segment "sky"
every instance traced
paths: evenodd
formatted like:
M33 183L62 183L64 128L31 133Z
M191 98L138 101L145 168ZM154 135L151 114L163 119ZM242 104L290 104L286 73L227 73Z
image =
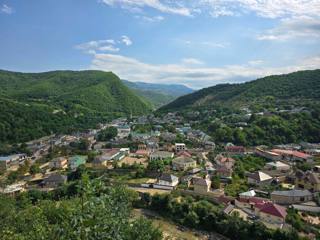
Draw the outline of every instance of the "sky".
M0 69L25 72L40 72L54 70L80 70L91 69L115 72L121 79L154 83L168 83L183 84L196 89L223 83L237 83L275 74L282 74L302 70L320 68L320 0L27 0L0 0Z

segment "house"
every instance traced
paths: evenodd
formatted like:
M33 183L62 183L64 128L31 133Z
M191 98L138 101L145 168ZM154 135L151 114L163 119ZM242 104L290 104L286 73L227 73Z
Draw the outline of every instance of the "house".
M312 192L319 192L320 190L320 180L319 173L317 173L309 171L303 172L300 170L296 172L295 184L295 188L298 189L303 189L308 190Z
M194 178L192 179L194 188L194 192L201 194L205 194L209 192L210 192L211 186L211 181L209 179L205 178Z
M229 157L225 157L222 155L218 155L215 159L215 161L216 165L221 166L223 166L228 169L232 169L235 163L235 160L234 159Z
M25 191L26 183L27 182L21 182L17 183L7 186L4 188L0 188L0 193L11 196L15 196L17 194Z
M66 157L57 157L59 158L54 158L51 162L50 160L49 167L52 168L59 169L63 169L67 167L68 161Z
M293 189L295 190L281 191L273 191L271 194L271 200L276 203L281 204L290 204L301 203L309 201L312 201L313 197L311 192L308 190L301 190Z
M150 152L147 150L139 149L134 153L133 154L134 156L139 157L149 157Z
M24 162L27 158L27 155L25 154L12 154L14 155L4 156L0 157L0 169L5 170L11 166L13 164L20 164Z
M171 190L175 188L179 183L179 178L175 176L168 173L163 173L158 179L156 184L153 185L154 188L158 188Z
M191 158L192 157L191 153L190 153L187 151L181 151L175 155L178 157L187 157Z
M185 151L186 149L186 145L183 143L175 143L175 152L177 153L181 151Z
M0 157L0 170L6 170L10 167L11 163L11 159L7 157Z
M159 145L157 141L152 140L148 140L147 142L146 140L146 144L147 150L150 150L148 151L153 152L159 149Z
M168 132L165 132L161 133L161 138L166 142L173 142L176 138L176 134Z
M265 223L274 224L280 224L280 228L282 227L285 222L285 221L287 214L286 208L283 207L277 204L271 203L272 202L268 202L260 205L258 203L255 207L255 212L258 217L259 215L260 220Z
M196 162L193 158L181 156L176 158L172 161L172 166L174 170L184 171L189 169L197 167L196 166Z
M81 165L85 164L87 160L87 156L83 156L77 155L72 157L70 157L68 162L68 166L72 171L75 170Z
M255 171L257 172L247 174L248 183L253 185L257 185L262 186L268 184L270 184L273 178L267 174L260 171Z
M145 144L138 144L138 150L147 150L147 145Z
M256 196L256 194L254 190L249 190L251 191L244 192L239 194L239 198L244 199L249 199Z
M131 130L130 126L126 125L121 125L116 127L117 129L117 137L120 138L125 138L129 136L131 131Z
M232 177L233 169L230 169L225 166L223 166L217 165L215 169L213 168L209 169L209 170L214 172L218 175L223 178L230 178Z
M235 155L243 155L245 152L245 148L242 146L227 145L226 147L225 145L225 150L228 154Z
M214 142L210 141L205 141L204 144L203 143L205 149L208 150L214 150L216 145L215 144Z
M235 200L235 206L236 206L242 209L246 209L249 210L254 211L256 205L262 205L268 202L270 202L270 200L268 199L256 197L240 197L236 199Z
M282 159L281 155L277 153L271 151L267 151L260 148L256 148L255 150L255 154L258 156L265 158L272 161L278 161Z
M276 153L281 155L283 160L290 161L299 161L303 162L312 163L314 158L313 156L305 153L294 150L277 149L273 149L272 152Z
M174 154L175 153L164 151L156 151L152 153L151 152L149 159L152 160L163 160L169 158L173 158Z
M120 148L122 149L117 148L114 148L110 149L105 149L101 150L101 155L98 156L94 158L93 165L96 166L107 166L109 162L117 161L122 159L129 154L130 150L129 148Z
M60 186L66 183L67 181L67 176L59 174L53 174L43 180L42 185L49 188L55 188Z
M265 169L270 170L275 170L284 172L289 171L291 167L287 164L284 163L280 161L275 161L277 162L270 162L266 164Z

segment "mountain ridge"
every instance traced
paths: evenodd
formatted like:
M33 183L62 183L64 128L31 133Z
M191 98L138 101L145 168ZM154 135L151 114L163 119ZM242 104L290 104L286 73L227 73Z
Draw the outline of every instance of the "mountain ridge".
M0 141L7 141L12 142L29 140L38 137L55 132L66 132L79 129L89 128L100 122L123 116L146 114L151 111L151 106L149 102L137 95L122 83L120 79L114 74L110 72L106 72L90 70L84 71L55 71L39 73L22 73L0 70L0 103L2 107L0 111ZM40 119L38 115L45 119L45 122ZM49 120L46 116L50 116ZM37 125L33 124L35 121Z
M127 86L133 90L139 95L145 98L151 102L154 106L156 108L160 107L176 99L176 98L189 93L193 92L194 90L184 85L180 84L161 84L153 83L137 82L133 82L126 80L122 80L126 86Z
M214 104L221 104L223 105L228 104L232 105L241 104L251 104L262 101L268 96L280 101L290 100L302 98L303 99L315 99L320 100L320 69L315 70L308 70L279 75L274 75L268 76L244 83L232 84L222 84L202 89L193 93L180 97L174 101L159 109L163 111L178 110L184 107L196 107Z

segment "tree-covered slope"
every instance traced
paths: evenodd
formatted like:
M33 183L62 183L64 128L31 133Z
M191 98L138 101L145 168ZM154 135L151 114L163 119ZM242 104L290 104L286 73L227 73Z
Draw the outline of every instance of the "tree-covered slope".
M147 113L151 109L151 105L128 88L121 82L117 76L112 73L97 71L58 71L42 73L20 73L5 71L0 71L0 142L6 142L25 141L54 132L61 132L70 131L81 128L91 127L101 121L131 114L135 115Z
M193 90L183 85L177 84L158 84L139 82L131 82L126 80L122 80L124 84L137 93L138 95L143 97L152 103L155 108L165 105L179 97L190 93L194 91Z
M271 98L277 101L284 101L315 100L320 100L320 70L311 70L307 71L301 71L289 74L269 76L254 81L238 84L222 84L200 90L196 92L183 96L163 107L161 110L178 110L187 106L189 107L198 106L203 106L215 104L227 104L232 105L251 104L265 101Z

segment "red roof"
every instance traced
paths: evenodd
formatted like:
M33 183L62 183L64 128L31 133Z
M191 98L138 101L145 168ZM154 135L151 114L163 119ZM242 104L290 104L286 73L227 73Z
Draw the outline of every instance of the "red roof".
M284 219L286 216L287 215L286 208L283 207L279 205L272 203L268 202L270 203L267 203L262 206L261 205L260 211L271 215L279 217Z
M138 149L135 153L135 154L140 155L149 155L149 151L141 149L139 151Z
M185 151L182 151L178 153L177 156L191 157L192 156L189 152Z
M297 151L289 150L278 149L274 149L271 151L279 154L291 155L299 158L306 159L312 157L311 155L301 152Z

